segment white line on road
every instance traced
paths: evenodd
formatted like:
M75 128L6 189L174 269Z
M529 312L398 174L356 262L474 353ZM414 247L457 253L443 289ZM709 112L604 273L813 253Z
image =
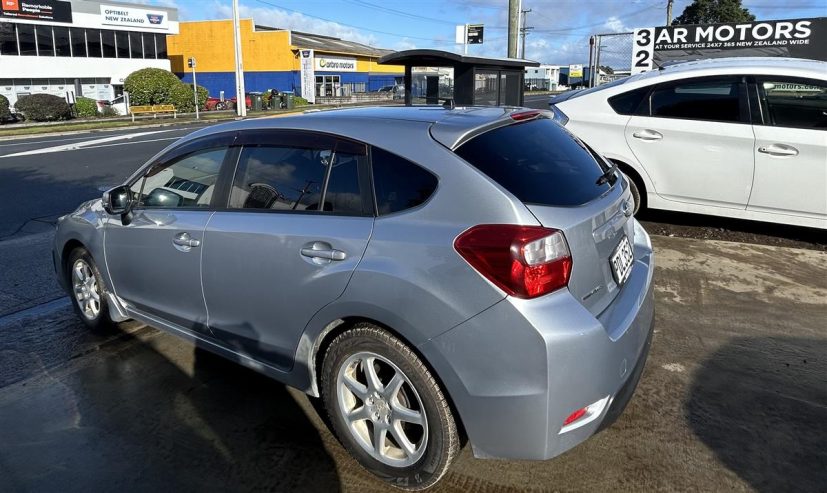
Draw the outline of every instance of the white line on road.
M141 132L137 133L121 135L90 140L26 151L4 155L0 156L0 158L16 157L76 150L109 142L121 140L130 140L144 136L173 131L171 130L161 130L159 131ZM126 142L129 143L139 143L143 141L136 142Z

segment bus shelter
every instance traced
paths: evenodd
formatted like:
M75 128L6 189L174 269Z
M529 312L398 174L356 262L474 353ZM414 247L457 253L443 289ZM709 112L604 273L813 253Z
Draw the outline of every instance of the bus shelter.
M439 50L417 49L395 52L382 56L379 60L379 65L404 65L405 104L409 106L416 104L437 104L448 101L460 106L522 106L523 102L525 67L537 67L540 63L528 60L507 58L488 58L463 55Z

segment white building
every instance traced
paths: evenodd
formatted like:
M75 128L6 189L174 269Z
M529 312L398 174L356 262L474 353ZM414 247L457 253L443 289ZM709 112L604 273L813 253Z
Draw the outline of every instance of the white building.
M110 100L121 94L125 77L133 71L148 67L170 70L170 62L167 56L166 35L179 33L177 9L137 4L83 0L0 0L0 94L5 95L13 106L18 96L35 93L49 93L64 97L69 90L76 95L101 100Z
M525 68L525 79L526 89L531 90L556 90L559 84L560 78L560 66L552 65L539 65L541 66Z

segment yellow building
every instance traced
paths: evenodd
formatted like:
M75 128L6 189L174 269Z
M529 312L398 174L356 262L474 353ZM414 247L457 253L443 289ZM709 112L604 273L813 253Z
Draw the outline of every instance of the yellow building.
M316 97L345 97L353 93L375 91L382 87L401 84L404 72L404 67L377 65L378 58L390 51L332 37L273 28L257 25L250 19L242 19L240 25L246 91L263 91L274 89L302 94L301 87L302 74L301 53L312 55L312 78L315 82ZM179 34L168 36L167 45L172 70L186 82L192 82L192 72L187 66L188 58L195 57L197 84L207 88L212 96L219 96L221 90L227 98L235 96L234 46L232 20L179 22Z

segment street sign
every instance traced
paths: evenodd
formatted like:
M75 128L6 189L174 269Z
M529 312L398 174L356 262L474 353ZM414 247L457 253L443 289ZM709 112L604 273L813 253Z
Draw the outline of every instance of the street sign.
M467 26L467 44L483 44L483 38L484 26L481 24L473 24Z
M570 65L569 68L569 79L578 78L582 78L583 76L583 68L582 64L578 64L576 65Z

